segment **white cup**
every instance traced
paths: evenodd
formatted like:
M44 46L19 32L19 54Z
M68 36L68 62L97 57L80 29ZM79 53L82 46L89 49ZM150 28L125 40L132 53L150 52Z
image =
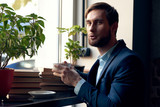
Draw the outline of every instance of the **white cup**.
M60 64L58 63L53 63L53 70L57 70L58 69L54 66Z

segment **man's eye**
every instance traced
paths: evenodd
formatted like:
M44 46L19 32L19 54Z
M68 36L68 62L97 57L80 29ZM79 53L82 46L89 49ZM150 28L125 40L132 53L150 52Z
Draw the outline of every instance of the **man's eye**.
M91 22L86 22L87 25L91 25Z
M102 24L104 22L100 21L97 21L97 24Z

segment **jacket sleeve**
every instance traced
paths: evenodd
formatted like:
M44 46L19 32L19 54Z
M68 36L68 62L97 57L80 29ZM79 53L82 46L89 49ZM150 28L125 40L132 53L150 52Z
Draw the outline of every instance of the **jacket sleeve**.
M86 82L82 85L78 94L78 97L80 97L82 101L86 102L89 106L94 107L141 107L139 102L140 100L143 96L141 92L143 91L142 74L143 68L141 62L135 57L128 57L117 63L112 63L111 68L108 68L109 71L107 71L101 81L100 86L101 89L97 89L96 87L91 85L90 83ZM110 84L108 84L108 81L110 81ZM104 90L110 90L108 91L102 91ZM107 79L110 78L110 80Z
M84 73L76 69L75 69L83 79L87 80L88 73Z

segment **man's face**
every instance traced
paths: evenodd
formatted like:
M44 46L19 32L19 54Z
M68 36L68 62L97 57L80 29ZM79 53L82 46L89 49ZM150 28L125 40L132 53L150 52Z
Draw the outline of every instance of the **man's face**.
M92 10L92 11L88 13L86 20L87 27L88 37L89 44L92 46L99 47L104 47L102 46L107 45L110 40L111 37L111 33L110 28L108 21L106 17L105 11L100 9L95 9L97 10Z

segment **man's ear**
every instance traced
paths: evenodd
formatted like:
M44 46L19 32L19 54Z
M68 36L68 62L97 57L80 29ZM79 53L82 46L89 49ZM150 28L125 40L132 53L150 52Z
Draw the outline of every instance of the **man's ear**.
M117 35L116 34L118 27L118 22L114 22L111 26L111 33L113 33L113 35Z

